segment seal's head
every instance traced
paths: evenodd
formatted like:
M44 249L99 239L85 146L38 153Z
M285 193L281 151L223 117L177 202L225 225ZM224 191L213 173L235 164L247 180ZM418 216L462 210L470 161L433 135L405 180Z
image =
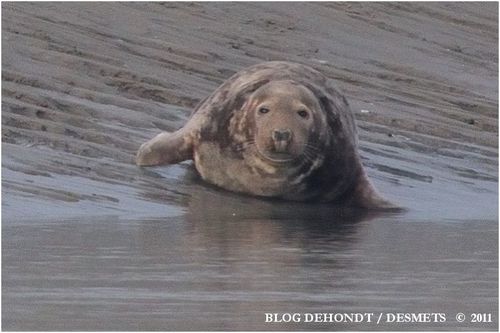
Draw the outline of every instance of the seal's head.
M263 160L272 164L288 164L307 159L312 159L319 148L316 144L318 134L326 125L322 118L321 107L312 92L304 86L289 80L284 81L272 81L261 86L248 98L246 113L251 122L255 124L253 136L255 153Z

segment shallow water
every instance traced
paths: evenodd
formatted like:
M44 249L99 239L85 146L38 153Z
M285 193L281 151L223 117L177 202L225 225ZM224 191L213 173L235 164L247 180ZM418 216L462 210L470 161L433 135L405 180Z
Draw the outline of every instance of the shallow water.
M497 328L498 292L497 221L491 220L433 222L409 221L398 215L381 217L361 222L352 217L313 217L317 212L296 210L290 205L287 212L261 209L257 215L240 218L217 214L215 206L211 216L202 219L199 211L187 212L185 216L146 220L123 220L113 216L72 220L3 224L3 329L44 330L193 330L356 329L420 329L488 330ZM446 323L397 324L393 323L349 323L297 324L264 323L266 313L308 313L322 312L362 313L427 312L446 313ZM493 323L456 323L455 316L459 311L469 315L473 313L492 313Z
M389 214L364 213L326 206L261 200L220 191L200 182L189 164L149 170L168 183L182 181L192 187L185 192L187 199L175 209L164 205L163 217L137 219L117 215L81 217L77 219L3 219L3 328L30 330L278 330L288 329L367 330L444 329L488 330L497 328L498 294L498 227L495 206L486 200L495 198L495 182L482 190L485 206L475 205L468 208L468 215L454 202L461 196L460 187L447 187L450 194L440 196L434 212L432 205L427 204L428 212L424 213L408 198L400 198L410 209L405 213ZM446 320L442 323L304 323L265 323L266 313L321 313L325 312L386 314L391 313L444 313ZM476 313L492 313L492 323L456 322L455 315L460 312L469 315ZM426 191L419 195L413 192L415 202L421 203ZM152 192L139 195L151 200L159 194Z

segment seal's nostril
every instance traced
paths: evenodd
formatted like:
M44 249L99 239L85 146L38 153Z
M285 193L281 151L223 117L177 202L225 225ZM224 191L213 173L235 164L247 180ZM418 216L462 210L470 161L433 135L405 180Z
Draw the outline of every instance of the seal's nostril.
M291 137L291 131L288 129L275 129L272 134L273 140L278 141L289 141Z

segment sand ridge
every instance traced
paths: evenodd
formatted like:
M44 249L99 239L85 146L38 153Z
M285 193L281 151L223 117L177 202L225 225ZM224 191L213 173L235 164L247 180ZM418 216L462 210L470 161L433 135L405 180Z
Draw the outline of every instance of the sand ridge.
M161 131L171 131L183 125L194 106L233 73L246 66L267 60L291 60L311 65L335 80L350 101L360 129L362 155L371 175L391 191L391 182L411 188L430 181L447 180L480 188L491 187L477 181L496 182L498 158L498 44L497 3L296 3L292 4L265 3L2 3L2 129L3 167L11 171L3 175L5 215L18 216L23 208L19 203L28 196L33 202L33 215L47 205L67 204L67 211L77 214L92 206L100 212L120 211L125 214L148 201L182 203L181 197L200 184L187 182L182 186L174 174L160 183L151 172L137 169L133 164L133 157L139 145ZM77 174L87 180L110 185L84 194L77 186L68 190L58 176ZM130 190L125 196L112 187L116 182ZM158 197L147 195L153 186ZM120 202L135 200L125 208ZM41 182L39 176L54 180Z

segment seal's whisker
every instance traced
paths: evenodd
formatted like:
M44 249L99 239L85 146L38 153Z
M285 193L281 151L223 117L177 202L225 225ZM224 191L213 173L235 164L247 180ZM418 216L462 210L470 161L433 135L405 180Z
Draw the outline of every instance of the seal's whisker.
M303 156L306 161L313 162L315 160L316 156L317 155L312 152L311 152L306 149L305 151L304 149Z
M307 162L312 162L312 160L309 156L305 155L303 155L303 163L301 164L305 164Z
M236 146L235 144L235 150L238 151L242 151L255 144L255 140L249 140L237 144Z
M305 146L304 147L309 150L311 150L317 152L322 152L322 149L314 145L307 143L303 145Z
M304 152L304 153L310 155L308 156L314 157L320 153L321 153L321 150L317 149L314 149L311 147L306 146Z
M255 144L255 140L248 140L246 141L242 141L244 142L240 143L242 145Z

